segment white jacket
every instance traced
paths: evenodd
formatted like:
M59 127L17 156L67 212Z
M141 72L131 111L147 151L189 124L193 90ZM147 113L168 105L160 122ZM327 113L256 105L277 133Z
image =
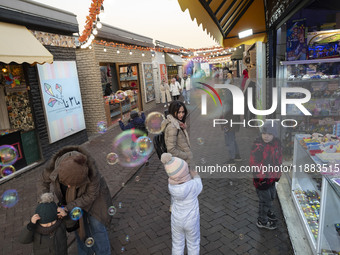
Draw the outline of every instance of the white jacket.
M200 177L197 174L193 179L189 181L182 184L176 185L168 184L169 191L171 195L172 204L171 211L172 246L172 255L184 254L183 248L185 241L182 237L184 235L187 242L188 254L191 255L199 255L200 245L200 220L198 196L201 192L203 188L202 182Z
M188 91L189 90L191 89L191 79L188 77L185 81L182 77L181 82L181 86L183 90L184 90L184 89Z
M176 96L180 95L180 91L182 88L180 84L176 81L175 84L171 83L170 86L170 91L172 95L172 96Z

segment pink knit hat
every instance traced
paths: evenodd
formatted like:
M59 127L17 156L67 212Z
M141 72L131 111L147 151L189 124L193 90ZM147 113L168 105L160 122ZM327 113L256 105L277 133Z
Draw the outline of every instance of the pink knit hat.
M174 185L183 183L188 181L192 179L192 178L189 172L188 164L183 160L177 157L172 157L171 153L163 153L161 156L161 160L169 177L169 184L173 184Z

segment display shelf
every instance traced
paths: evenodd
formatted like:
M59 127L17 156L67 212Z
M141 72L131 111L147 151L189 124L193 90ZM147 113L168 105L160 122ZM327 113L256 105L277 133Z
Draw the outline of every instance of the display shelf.
M340 237L335 228L335 224L340 223L339 210L340 212L340 187L333 183L332 182L332 176L322 175L320 173L312 174L311 173L302 171L297 167L293 173L292 188L292 198L307 237L314 254L339 254L340 250ZM299 141L306 135L300 134L296 134L294 141L294 153L293 164L297 166L306 164L311 165L321 164L320 160L315 156L311 156L303 147ZM320 189L317 183L314 179L314 177L318 177L322 178L322 184ZM313 199L301 199L302 196L305 196L309 194L314 195ZM318 203L316 194L310 191L317 192L321 197ZM320 208L318 211L318 204Z
M340 62L340 58L328 58L326 59L318 59L306 60L288 61L281 61L280 64L283 65L297 65L310 64L329 63L336 62Z

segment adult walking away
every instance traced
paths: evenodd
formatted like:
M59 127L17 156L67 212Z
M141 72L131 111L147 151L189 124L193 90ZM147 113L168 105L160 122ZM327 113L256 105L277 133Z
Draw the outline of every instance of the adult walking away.
M276 223L277 219L272 209L273 200L276 198L276 190L275 183L281 178L281 171L271 171L267 169L265 171L264 167L270 167L274 168L282 164L282 150L280 141L278 138L278 132L277 123L267 120L261 128L261 135L255 140L251 149L250 162L250 166L255 166L259 169L254 174L253 182L259 199L259 213L256 225L260 228L264 228L272 230L277 228Z
M231 93L229 90L223 89L221 94L222 94L223 107L222 112L221 119L225 119L229 122L226 124L221 126L224 132L224 138L228 153L228 160L224 163L230 165L234 165L237 163L234 161L240 161L242 160L240 155L239 148L236 138L236 133L240 130L240 125L235 123L240 122L240 115L233 115L233 98Z
M108 188L106 182L99 172L93 158L84 150L78 146L68 146L63 148L54 155L45 169L42 173L41 179L39 187L41 193L45 193L50 191L51 185L58 200L59 200L58 215L64 219L68 232L76 231L76 237L78 245L78 254L90 254L94 253L104 255L111 255L110 244L106 227L109 225L111 218L108 212L108 208L112 205L110 193ZM82 208L83 215L77 222L70 219L70 212L76 207ZM92 237L94 240L94 245L90 248L86 247L84 242L87 237Z
M170 91L174 101L178 100L179 99L181 88L182 90L180 83L177 82L175 78L172 78L171 80L170 87Z
M170 93L170 88L165 79L163 79L160 87L161 97L161 103L163 103L165 108L166 106L167 108L167 102L169 107L170 106L170 102L172 101Z
M193 156L190 147L189 136L187 132L186 118L188 114L187 110L184 103L179 101L173 101L170 105L169 109L169 113L166 118L161 125L165 125L164 135L165 145L166 143L167 152L172 154L175 157L185 160L189 166Z
M182 94L184 98L184 103L186 103L186 101L189 106L190 104L190 97L191 83L190 74L189 76L185 73L183 78L182 79L181 88L182 86Z

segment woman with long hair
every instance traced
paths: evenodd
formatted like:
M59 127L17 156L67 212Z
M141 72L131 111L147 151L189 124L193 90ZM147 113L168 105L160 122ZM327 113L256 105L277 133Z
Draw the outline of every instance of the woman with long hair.
M165 136L165 143L167 148L167 152L172 154L172 156L180 158L186 161L189 166L192 159L192 153L190 147L189 136L187 132L186 117L187 119L188 112L184 103L179 101L173 101L169 107L169 114L164 122L165 128L164 132Z

